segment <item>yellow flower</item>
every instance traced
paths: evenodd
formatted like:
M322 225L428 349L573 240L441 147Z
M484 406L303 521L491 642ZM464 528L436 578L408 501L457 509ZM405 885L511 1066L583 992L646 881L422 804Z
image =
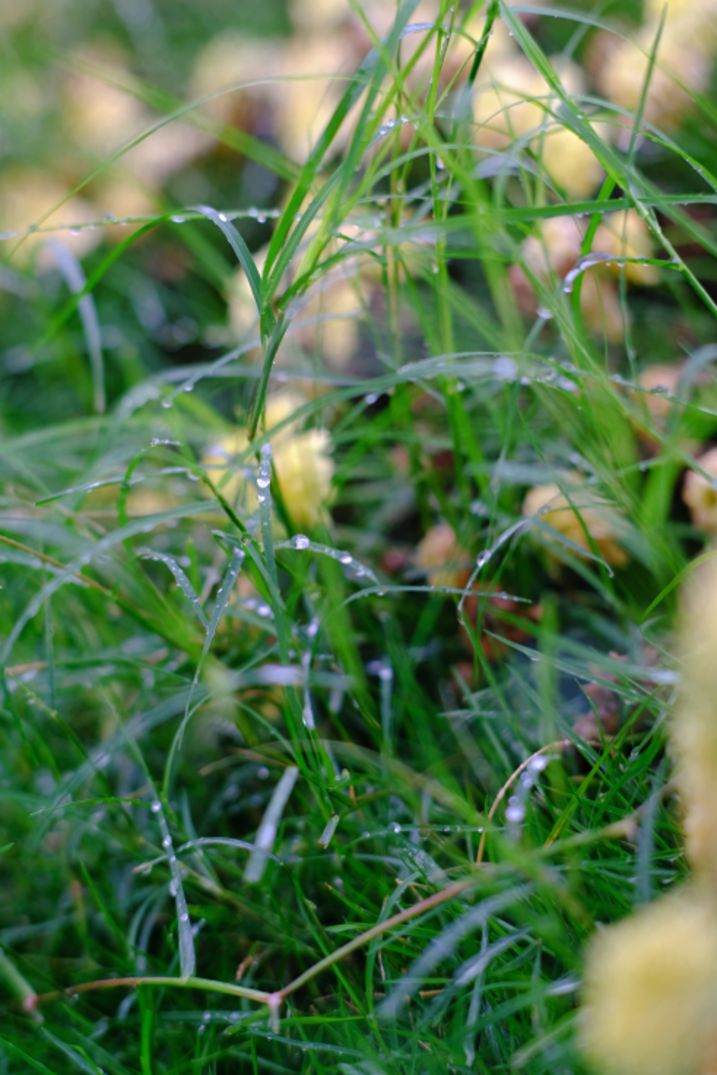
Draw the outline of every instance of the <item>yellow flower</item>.
M533 517L539 513L539 518L575 545L592 554L592 549L586 534L588 532L602 559L610 565L623 566L629 557L617 542L617 514L577 484L571 490L571 499L577 508L570 507L570 502L555 482L531 488L524 501L522 514Z
M297 393L285 392L268 398L264 419L273 449L273 466L285 504L293 523L312 529L325 517L325 506L330 498L334 467L330 454L330 440L327 431L314 429L297 433L298 422L291 417L307 401ZM238 429L222 437L203 453L201 461L213 483L227 500L250 514L258 509L256 489L246 478L244 468L254 469L257 461L251 456L241 466L237 466L236 457L246 452L250 444L245 430ZM272 429L284 421L283 427L272 434Z
M579 259L585 226L574 217L563 216L545 220L540 236L530 236L521 244L521 252L526 266L533 275L552 287L558 282L553 277L563 278ZM623 320L616 290L612 281L601 277L596 270L588 270L583 274L581 292L581 313L586 327L589 331L604 335L609 343L620 342L623 334ZM512 265L510 271L510 278L520 307L524 312L534 314L537 304L533 290L521 265Z
M588 198L599 186L605 174L605 169L589 145L569 128L552 126L546 133L543 139L536 140L534 148L540 159L545 170L558 187L566 191L573 198ZM607 129L606 125L599 125L594 128L603 137Z
M644 121L657 127L669 131L678 127L684 115L693 108L692 98L677 84L676 78L690 90L705 92L708 88L711 65L706 56L667 34L663 34L657 61L652 73L647 93L643 115ZM599 59L595 64L595 79L599 89L609 100L628 112L635 114L640 105L656 29L654 25L644 29L636 39L640 49L627 39L606 42ZM625 128L619 140L620 146L628 146L632 136L632 117L619 117Z
M312 429L293 437L277 447L274 452L274 466L285 504L293 522L297 525L313 529L325 516L325 504L330 498L334 464L329 454L330 444L327 430Z
M582 1044L600 1070L615 1075L702 1075L702 1062L710 1050L717 991L717 915L708 895L689 890L660 900L619 924L598 933L589 951L585 979L585 1005L582 1015Z
M717 448L712 448L696 460L701 469L713 478L712 484L703 474L691 470L685 476L682 494L683 500L689 509L695 526L712 536L717 533Z
M717 881L717 663L715 659L717 648L717 566L713 560L699 566L685 594L682 611L682 629L683 679L678 710L673 724L672 737L678 761L677 776L685 818L686 850L692 865L704 875L709 876L713 884Z
M595 251L612 254L617 258L649 258L654 256L654 243L646 223L633 208L629 210L605 215L601 224L597 229L593 245ZM630 261L623 266L627 279L638 284L651 285L659 283L660 275L656 266L638 264ZM620 274L620 266L615 262L611 267L616 274Z
M428 585L443 587L461 587L465 585L470 571L471 559L468 553L459 545L454 530L444 522L431 528L417 546L414 561L415 566L426 573Z

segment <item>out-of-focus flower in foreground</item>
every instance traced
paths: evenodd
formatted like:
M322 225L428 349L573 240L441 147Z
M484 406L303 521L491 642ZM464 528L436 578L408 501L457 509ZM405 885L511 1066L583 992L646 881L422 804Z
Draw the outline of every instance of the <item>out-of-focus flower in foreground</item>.
M440 523L430 529L418 545L414 557L414 563L417 568L425 573L429 585L438 587L459 588L464 587L468 580L473 559L460 545L452 527L446 523Z
M628 560L627 552L618 544L618 516L614 510L589 493L584 483L572 485L570 501L555 482L534 487L528 492L523 505L523 515L536 516L578 548L592 554L591 540L599 555L606 563L616 566L623 566ZM571 499L575 507L571 506Z
M683 500L689 509L695 526L712 538L717 534L717 448L712 448L696 460L704 474L691 470L687 472L684 481L682 495ZM705 475L710 475L711 482Z
M708 1069L701 1066L710 1049L717 998L717 915L708 894L688 890L656 902L617 925L598 933L590 950L586 967L581 1043L599 1069L613 1075L705 1075Z
M334 467L330 454L330 439L327 430L311 429L303 432L297 431L298 422L291 420L295 411L307 401L298 394L287 392L268 398L265 415L267 431L282 423L286 423L271 437L274 470L287 511L295 525L310 529L326 518L326 506L330 499ZM203 453L201 461L213 483L230 503L238 503L249 515L258 509L257 490L244 472L254 470L255 459L248 457L240 467L236 459L250 448L246 430L237 429L220 438Z
M687 856L694 870L694 879L682 891L659 900L619 924L601 931L593 940L587 959L581 1041L596 1067L608 1075L702 1075L713 1072L717 1051L717 909L714 896L717 879L717 664L713 658L717 648L717 565L711 560L698 566L684 596L681 619L682 679L679 702L672 727L672 746L677 758L676 781L684 814Z

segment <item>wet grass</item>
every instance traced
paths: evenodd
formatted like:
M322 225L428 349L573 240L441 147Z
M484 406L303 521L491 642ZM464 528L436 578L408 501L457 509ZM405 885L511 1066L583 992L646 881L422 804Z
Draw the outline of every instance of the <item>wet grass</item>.
M595 121L630 127L637 119L565 90L540 36L503 4L489 4L486 18L504 22L548 89L537 100L544 123L564 125L593 150L606 175L596 197L571 199L544 167L534 132L484 154L466 105L481 38L454 79L439 80L448 32L458 34L463 15L444 0L433 24L414 26L411 0L363 61L305 165L256 149L286 185L261 233L246 207L173 205L83 265L65 255L65 290L24 294L24 357L6 350L3 381L0 774L2 1071L141 1073L308 1072L584 1071L575 1040L583 949L592 932L679 881L685 872L677 806L671 798L665 728L679 677L670 637L677 587L702 545L679 498L681 476L716 428L710 342L715 304L705 257L714 253L711 207L717 188L696 121L672 140L649 128L621 150ZM580 293L598 264L591 241L607 213L633 208L652 236L657 285L628 287L627 272L642 256L616 257L624 342L610 342L581 316ZM160 289L176 334L189 317L198 342L174 364L136 319L138 295L154 286L146 252L152 242L191 252L193 270L179 288ZM338 274L354 284L359 340L349 364L324 361L322 336L342 316L308 302ZM571 275L537 272L524 243L549 219L581 216L586 233ZM205 334L224 310L222 288L240 263L251 316L243 338L211 352ZM303 439L297 477L279 469L280 452L310 430L328 432L334 471L330 513L310 507L319 442ZM522 511L527 491L556 482L577 522ZM640 371L683 350L687 362L674 391L645 390ZM414 549L439 522L454 529L456 544L428 563ZM520 312L513 266L520 265L538 295L539 315ZM238 422L243 432L221 467L206 460ZM576 14L559 19L568 52L588 25ZM271 424L271 403L287 385L303 396ZM106 344L108 324L122 326L122 344ZM594 520L610 517L610 543Z

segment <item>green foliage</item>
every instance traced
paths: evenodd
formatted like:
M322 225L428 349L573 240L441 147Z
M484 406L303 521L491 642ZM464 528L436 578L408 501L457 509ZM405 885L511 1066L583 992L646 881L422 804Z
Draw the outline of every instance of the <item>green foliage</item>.
M459 71L442 77L449 35L459 36L467 10L442 0L431 22L413 24L416 1L404 0L386 37L374 39L305 164L237 128L213 129L230 151L282 178L263 212L225 198L221 158L207 165L206 197L181 202L179 181L138 229L58 273L7 258L1 412L0 945L0 1071L141 1073L308 1072L584 1071L574 1039L583 949L597 923L613 922L684 876L679 818L669 792L665 729L677 682L671 634L678 579L690 570L702 542L679 498L681 475L714 432L712 226L717 160L708 107L673 137L648 126L620 150L596 121L638 129L640 118L565 88L556 49L571 56L598 17L571 12L525 22L506 4L487 5L549 87L538 107L592 149L607 177L596 196L572 199L545 167L533 133L481 154L469 101L473 49ZM555 217L584 218L583 256L607 213L633 208L651 231L659 283L628 289L627 270L645 259L624 258L618 284L624 344L585 324L579 298L593 267L579 262L571 294L559 272L538 273L525 247ZM334 465L332 508L303 525L308 486L279 479L279 454L292 439L328 430ZM345 316L309 303L342 273L353 287L359 344L343 367L324 358L322 335ZM522 514L529 488L555 482L576 516L569 532L555 515ZM126 86L167 117L206 114L182 102L179 82ZM237 262L246 274L250 327L231 337L224 314ZM180 33L168 4L159 6L184 66L203 5L183 5ZM679 384L669 394L639 386L642 369L687 354ZM458 545L423 566L414 548L439 522L452 526ZM538 316L520 312L514 267L537 292ZM622 558L607 547L590 514L609 510ZM287 386L304 397L272 422L271 404ZM221 468L207 463L213 445L233 434L242 427ZM314 466L317 442L299 439L302 481ZM601 686L619 720L608 729L597 693ZM155 280L156 261L191 269ZM147 308L156 298L165 314L153 327Z

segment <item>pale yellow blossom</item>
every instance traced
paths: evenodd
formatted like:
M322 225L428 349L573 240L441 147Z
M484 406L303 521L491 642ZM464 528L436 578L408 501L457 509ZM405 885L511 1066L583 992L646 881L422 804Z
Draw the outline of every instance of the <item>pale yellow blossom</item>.
M578 547L592 554L593 550L588 535L601 558L610 565L623 566L628 560L626 552L618 543L619 523L615 511L602 503L578 483L571 484L570 501L555 482L534 487L526 495L523 506L523 515L536 516ZM575 506L571 507L571 499Z
M717 660L717 564L711 560L699 565L683 597L681 643L683 662L680 698L672 729L673 746L677 757L677 776L684 815L687 855L694 868L709 879L713 886L717 880Z
M587 143L577 134L568 128L552 126L534 148L539 157L543 167L555 184L573 198L581 199L590 197L597 189L605 176L605 170L602 163ZM607 129L605 125L595 125L595 132L603 138Z
M655 253L655 243L645 221L634 209L604 215L601 223L596 232L593 244L593 250L614 255L617 260L610 266L615 274L620 274L619 258L652 258ZM645 285L653 285L659 283L660 275L656 266L625 262L624 269L627 279L635 283Z
M663 33L658 56L658 61L653 69L647 93L643 115L644 121L668 132L678 128L684 115L694 107L690 96L678 83L684 84L689 90L702 92L708 89L711 63L701 51L681 42L675 37ZM651 26L637 35L636 41L640 48L627 39L608 40L595 65L595 79L600 90L608 99L632 115L616 118L626 126L618 142L627 147L632 136L632 117L640 107L656 26Z
M717 993L717 915L708 894L688 890L659 900L617 925L596 934L589 952L586 969L581 1034L583 1045L598 1069L612 1075L703 1075L702 1061L710 1049Z
M574 267L581 255L581 246L585 231L584 223L569 215L546 219L539 235L530 236L522 242L521 252L524 263L529 272L551 289ZM613 281L600 275L599 270L589 269L582 275L581 296L581 312L586 328L591 332L603 335L610 344L622 340L624 326L617 291ZM522 265L513 265L510 269L510 277L520 309L527 313L534 313L538 302Z
M28 236L12 259L17 263L24 263L50 239L59 241L80 259L96 247L101 239L101 229L92 230L79 226L99 219L101 215L98 209L84 197L76 196L68 197L68 189L47 173L24 167L13 167L6 170L0 179L0 228L21 234L32 225L40 225L43 231ZM6 243L3 248L4 254L10 249ZM55 261L48 252L48 261ZM48 233L43 230L55 228Z
M717 534L717 448L712 448L697 459L700 469L710 476L712 481L697 471L689 470L685 477L682 494L683 500L688 507L695 525L711 537Z
M299 394L286 392L268 398L265 415L267 432L284 422L283 427L270 435L273 452L273 467L287 511L296 526L312 529L326 517L326 506L330 500L334 466L330 453L330 439L327 430L313 429L298 432L298 420L291 420L297 409L306 402ZM237 429L220 438L203 453L201 461L213 483L227 500L250 514L258 509L257 492L252 482L248 481L244 471L256 467L256 459L248 455L240 465L237 458L247 454L249 442L245 429Z
M445 587L462 587L467 580L471 563L470 555L459 545L456 534L451 526L445 523L440 523L430 529L416 548L414 563L417 568L426 572L427 583L432 586Z

